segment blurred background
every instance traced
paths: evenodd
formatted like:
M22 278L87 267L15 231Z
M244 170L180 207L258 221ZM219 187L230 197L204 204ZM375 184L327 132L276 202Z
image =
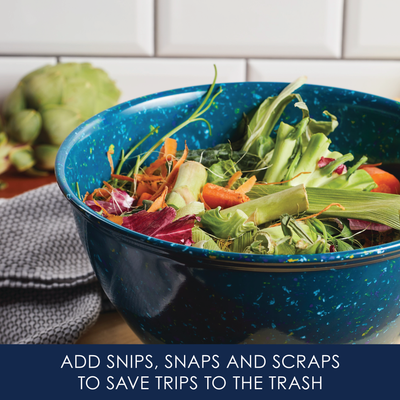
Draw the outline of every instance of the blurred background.
M400 35L398 29L398 16L400 12L400 2L395 0L190 0L71 0L65 1L49 0L0 0L3 18L0 27L0 104L25 74L43 65L69 61L88 61L107 72L121 91L120 102L148 94L178 87L210 83L213 77L213 62L218 66L218 82L247 81L291 81L302 75L307 75L310 83L323 84L363 91L391 98L400 97Z

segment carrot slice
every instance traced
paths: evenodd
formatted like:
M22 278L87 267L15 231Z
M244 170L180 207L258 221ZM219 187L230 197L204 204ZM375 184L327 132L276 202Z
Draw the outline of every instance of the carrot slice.
M257 179L256 176L253 176L250 178L243 184L238 188L234 191L237 193L242 193L242 194L246 193L250 191L254 185Z
M165 156L163 157L158 159L151 164L150 165L150 166L146 168L145 173L147 175L153 175L154 172L159 168L163 166L166 162L166 158Z
M161 185L153 196L152 195L152 200L155 200L164 190L166 186L170 187L170 192L173 188L174 182L178 174L180 166L183 164L186 159L188 155L189 150L185 140L185 149L182 156L173 168L167 178L165 182Z
M159 209L164 207L165 205L165 199L168 192L168 188L166 185L162 193L157 197L151 206L147 211L148 212L153 212L158 210Z
M226 186L224 186L228 189L232 189L231 188L236 181L242 176L242 172L240 171L238 171L234 173L229 180Z
M121 216L114 215L107 212L97 201L93 199L94 203L99 207L100 207L103 212L104 217L113 222L119 225L122 225L123 221L123 217Z
M112 158L112 154L114 154L114 145L110 145L109 150L107 152L107 156L111 169L111 173L112 175L114 171L114 167Z
M159 159L163 157L164 157L165 153L165 144L163 144L160 150L158 158Z
M119 180L132 182L137 181L162 181L164 177L159 176L143 174L135 174L134 178L126 176L114 174L112 174L111 177Z
M200 201L203 203L206 210L211 210L211 208L205 201L203 197L202 193L200 193L199 196Z
M138 182L136 189L136 194L135 192L136 197L140 197L143 193L148 192L149 192L150 187L143 182Z
M103 182L103 183L107 188L109 190L109 194L113 191L115 190L108 182L104 181Z
M139 207L143 205L143 200L148 200L150 199L152 195L150 193L144 192L140 195L139 200L137 206L139 206Z
M167 138L164 143L164 154L165 156L167 161L171 161L175 156L177 148L177 143L176 139L171 138Z
M87 191L83 199L84 204L86 200L92 200L93 198L92 194L91 194L88 192Z
M202 196L207 205L213 209L219 206L222 208L227 208L246 202L250 200L248 196L242 193L216 185L209 183L207 183L203 188Z
M165 141L163 146L160 151L160 155L159 158L166 156L165 157L167 162L168 161L173 161L173 167L176 163L175 158L177 147L177 142L176 140L171 138L167 138ZM161 168L161 176L166 177L168 173L166 165L162 165Z
M376 192L396 194L400 194L400 183L398 179L393 175L379 168L375 167L367 166L363 166L363 170L367 172L378 186L378 187L370 191Z

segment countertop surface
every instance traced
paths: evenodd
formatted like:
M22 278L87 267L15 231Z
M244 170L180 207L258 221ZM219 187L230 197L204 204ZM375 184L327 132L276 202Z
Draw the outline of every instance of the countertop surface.
M83 333L77 344L140 344L142 343L136 335L131 330L127 324L117 312L109 312L101 314L95 324ZM53 173L45 177L28 177L18 173L12 172L8 172L0 175L0 181L5 182L8 186L4 189L0 190L0 198L9 198L44 185L57 182Z

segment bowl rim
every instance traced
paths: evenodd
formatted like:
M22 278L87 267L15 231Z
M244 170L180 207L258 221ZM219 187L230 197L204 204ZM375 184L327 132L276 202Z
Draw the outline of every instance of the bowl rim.
M181 254L185 253L203 261L209 260L221 262L222 267L226 264L230 264L229 268L249 270L248 266L264 266L264 268L252 268L252 270L285 271L289 272L293 271L324 270L333 268L333 264L337 265L344 264L338 268L348 268L377 262L383 258L395 258L395 253L400 252L400 240L362 249L330 253L303 255L265 255L237 253L204 249L170 242L145 235L115 224L98 214L82 202L75 194L68 183L64 172L64 168L69 152L77 142L81 140L89 127L102 122L108 115L117 111L121 112L128 108L159 98L190 92L205 93L211 85L196 85L158 92L123 102L105 110L87 120L72 131L62 143L57 154L55 165L55 174L57 183L61 191L70 203L81 213L87 217L89 215L109 227L132 239L145 243L151 244L162 250ZM374 106L379 102L400 103L395 100L371 94L343 88L312 84L304 84L303 87L321 88L328 89L334 94L338 91L346 91L351 96L362 95L364 99L369 96L374 99ZM288 82L251 81L253 82L239 82L217 83L216 86L231 86L241 84L286 86ZM237 268L233 267L232 264L238 264Z

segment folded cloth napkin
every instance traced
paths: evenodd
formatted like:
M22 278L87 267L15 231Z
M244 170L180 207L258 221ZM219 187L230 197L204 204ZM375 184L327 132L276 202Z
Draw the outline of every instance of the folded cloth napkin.
M0 199L0 344L19 343L36 343L40 344L61 343L75 343L82 333L96 321L102 309L103 294L89 261L88 257L80 241L70 206L55 183L25 193L10 199Z

